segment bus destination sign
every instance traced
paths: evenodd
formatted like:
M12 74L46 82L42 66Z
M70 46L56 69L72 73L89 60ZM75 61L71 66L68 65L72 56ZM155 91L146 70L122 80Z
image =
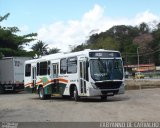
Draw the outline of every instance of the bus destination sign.
M90 52L89 55L89 57L95 57L98 58L96 57L101 58L113 58L120 57L120 53L118 52Z

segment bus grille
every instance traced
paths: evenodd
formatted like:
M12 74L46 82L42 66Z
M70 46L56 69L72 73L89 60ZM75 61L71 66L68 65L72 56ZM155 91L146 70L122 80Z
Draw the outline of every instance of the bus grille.
M98 83L98 82L94 84L100 89L116 89L120 88L120 87L122 83L121 81L108 81L106 82Z

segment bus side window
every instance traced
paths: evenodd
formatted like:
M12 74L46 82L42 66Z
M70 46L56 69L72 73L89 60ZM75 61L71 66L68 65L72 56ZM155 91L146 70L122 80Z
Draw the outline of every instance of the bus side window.
M67 70L67 59L65 58L63 59L61 59L60 62L60 74L66 74Z
M39 76L39 72L40 68L39 67L39 63L37 63L37 76Z
M47 70L48 74L49 76L50 74L50 64L51 64L49 60L48 62L47 68L48 72Z
M40 62L40 75L47 75L47 61L43 62Z
M77 57L70 57L72 58L68 58L67 65L67 73L70 74L77 73Z
M25 67L25 76L28 76L26 77L31 76L31 64L26 64Z

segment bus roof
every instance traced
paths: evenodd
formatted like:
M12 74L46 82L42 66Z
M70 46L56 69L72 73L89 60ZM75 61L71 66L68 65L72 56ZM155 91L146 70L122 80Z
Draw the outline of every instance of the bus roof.
M91 52L118 52L120 51L111 50L107 50L101 49L97 50L85 49L85 50L77 52L67 53L59 53L47 55L41 57L37 59L28 60L24 63L32 63L42 61L44 60L45 61L53 59L57 59L69 57L80 56L84 55L88 57L89 56L88 53Z

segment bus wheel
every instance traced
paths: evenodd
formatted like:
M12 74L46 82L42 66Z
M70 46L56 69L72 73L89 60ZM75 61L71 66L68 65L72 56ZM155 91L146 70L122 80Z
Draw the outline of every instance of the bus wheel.
M39 90L39 98L42 100L46 99L44 92L44 88L42 87L40 87Z
M75 101L79 101L80 99L80 97L78 95L78 91L76 85L74 88L74 99Z
M71 97L70 96L62 95L62 98L65 99L70 99Z
M101 97L101 101L106 101L107 100L107 96L106 95L102 95Z
M51 99L51 95L49 94L47 95L45 95L46 100L47 99Z
M2 85L0 85L0 94L3 94L4 93L4 89Z

